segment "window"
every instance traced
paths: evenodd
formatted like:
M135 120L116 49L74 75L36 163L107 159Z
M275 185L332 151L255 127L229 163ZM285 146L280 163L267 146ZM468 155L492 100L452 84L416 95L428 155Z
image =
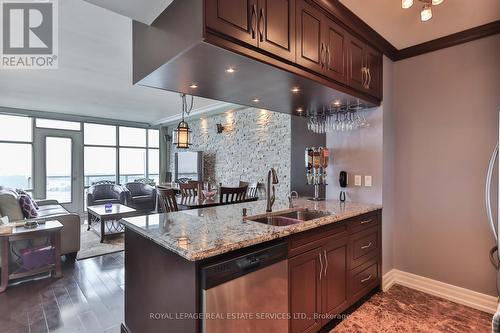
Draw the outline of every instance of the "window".
M33 190L32 172L33 166L32 129L32 118L22 116L0 115L0 157L3 161L0 165L0 185L7 187L18 188L29 191Z
M159 148L159 130L148 129L148 147L151 148Z
M119 146L136 147L146 147L146 130L141 128L121 127L119 129Z
M32 179L32 144L16 143L8 143L0 142L0 157L5 158L4 162L0 163L0 185L7 187L24 189L25 190L31 190L33 186ZM9 158L15 156L15 158Z
M0 141L8 141L31 142L32 140L32 122L31 118L27 117L20 116L0 115Z
M67 130L80 131L81 127L79 122L65 121L58 120L42 119L38 119L37 117L36 122L36 127L43 128L58 129Z
M159 184L159 164L160 166L159 159L159 149L148 149L148 178L153 179L154 179L156 184Z
M112 146L116 146L116 126L96 124L84 123L84 144L87 145Z
M90 186L95 182L105 180L116 181L116 148L112 147L84 147L84 186L86 187Z
M125 184L139 178L144 178L146 173L146 149L134 148L119 148L120 159L119 157L120 165L120 184Z

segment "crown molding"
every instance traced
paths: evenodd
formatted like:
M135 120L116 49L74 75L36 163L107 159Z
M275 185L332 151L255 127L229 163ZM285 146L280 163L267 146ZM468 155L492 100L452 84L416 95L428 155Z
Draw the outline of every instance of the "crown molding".
M398 61L431 52L468 42L500 33L500 20L497 20L490 23L469 29L446 36L399 50L397 52L395 61Z

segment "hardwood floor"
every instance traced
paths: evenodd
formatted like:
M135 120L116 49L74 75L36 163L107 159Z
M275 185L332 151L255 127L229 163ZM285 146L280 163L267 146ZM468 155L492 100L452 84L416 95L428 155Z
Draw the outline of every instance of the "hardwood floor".
M0 295L0 333L29 332L31 333L48 332L120 332L120 325L123 320L124 286L124 256L122 252L75 262L76 263L63 263L63 277L59 279L45 279L11 287L4 293Z

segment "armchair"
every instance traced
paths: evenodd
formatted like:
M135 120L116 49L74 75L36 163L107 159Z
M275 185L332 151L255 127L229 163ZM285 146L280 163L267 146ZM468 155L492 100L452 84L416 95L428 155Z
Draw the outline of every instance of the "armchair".
M139 211L149 212L155 210L156 206L156 192L155 188L147 184L140 182L133 182L125 184L126 205Z
M87 205L89 206L106 204L107 203L116 203L125 204L126 199L126 195L125 191L121 186L113 184L97 184L90 186L87 195Z

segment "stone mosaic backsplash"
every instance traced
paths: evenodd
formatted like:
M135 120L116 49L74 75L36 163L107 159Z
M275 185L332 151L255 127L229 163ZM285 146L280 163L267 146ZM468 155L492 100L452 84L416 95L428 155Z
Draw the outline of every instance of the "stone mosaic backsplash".
M291 115L284 114L253 108L246 109L198 119L187 120L192 131L192 144L190 151L204 151L204 176L205 180L210 177L216 182L228 186L237 186L239 181L258 182L265 184L268 170L273 166L276 170L280 181L276 186L277 198L285 199L290 189L291 135ZM176 147L171 147L170 170L174 171ZM216 124L222 124L224 128L223 133L218 134ZM264 195L264 190L262 186L260 197Z

